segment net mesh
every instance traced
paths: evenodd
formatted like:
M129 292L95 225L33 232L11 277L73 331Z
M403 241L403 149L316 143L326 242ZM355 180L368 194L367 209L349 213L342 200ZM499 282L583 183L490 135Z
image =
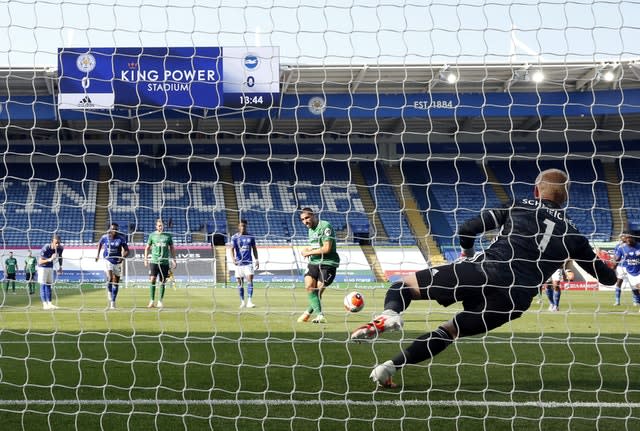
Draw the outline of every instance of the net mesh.
M576 279L564 284L559 311L551 311L544 291L524 316L484 336L460 340L433 360L405 368L396 375L398 390L377 390L369 377L372 368L400 352L416 336L435 329L461 309L424 301L414 302L404 315L405 329L366 344L347 343L348 333L382 311L388 281L401 274L458 258L457 226L482 209L501 207L514 197L530 195L537 172L554 166L568 171L573 181L567 212L594 246L611 251L621 231L640 220L640 176L638 168L638 28L628 18L640 14L637 2L432 2L428 5L396 2L230 2L32 1L10 0L0 5L0 143L2 149L0 209L3 273L0 314L0 417L6 429L235 429L239 430L356 429L640 429L640 339L636 334L639 300L624 283L621 305L614 307L615 291L595 284L575 267ZM212 46L280 46L279 92L272 106L211 109L133 106L128 110L59 109L58 47L183 47ZM309 241L298 211L307 205L335 227L341 263L336 280L322 297L327 324L296 321L309 304L302 278L308 263L300 254ZM178 265L165 290L162 309L149 309L148 269L141 259L157 218L162 218L176 245ZM63 269L54 282L54 310L43 310L37 289L30 295L24 267L29 250L36 257L56 233L65 244ZM103 258L97 259L96 243L111 222L117 222L131 246L114 310L108 308ZM241 307L228 241L242 219L259 244L251 308ZM343 296L357 289L366 303L360 313L344 312ZM16 284L6 277L9 251L19 262ZM488 246L494 234L480 239L478 249ZM79 101L87 109L99 99Z

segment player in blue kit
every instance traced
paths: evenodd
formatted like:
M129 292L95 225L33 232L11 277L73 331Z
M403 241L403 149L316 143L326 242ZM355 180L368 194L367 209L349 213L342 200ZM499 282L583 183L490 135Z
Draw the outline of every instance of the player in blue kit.
M253 308L256 306L252 303L254 270L259 267L258 254L257 248L254 236L247 233L247 221L242 219L238 226L238 232L232 236L231 241L232 253L233 261L236 266L235 274L238 285L238 289L241 301L240 308ZM247 299L245 304L245 297L244 284L245 278L247 285Z
M58 261L58 274L62 274L62 259L63 247L61 243L60 235L53 235L51 243L44 245L41 250L38 261L38 281L41 285L40 294L44 310L54 310L58 308L56 305L52 304L52 286L54 282L54 263Z
M119 289L119 283L122 272L123 262L129 252L129 250L126 237L118 231L119 227L118 223L112 223L107 233L102 236L98 244L96 262L99 260L101 251L104 247L103 255L105 262L105 271L107 278L107 288L109 303L109 309L116 309L116 300Z
M624 232L622 238L623 243L618 246L615 250L615 259L618 263L618 267L623 267L625 276L627 281L631 287L634 305L640 305L640 246L635 237L631 232Z

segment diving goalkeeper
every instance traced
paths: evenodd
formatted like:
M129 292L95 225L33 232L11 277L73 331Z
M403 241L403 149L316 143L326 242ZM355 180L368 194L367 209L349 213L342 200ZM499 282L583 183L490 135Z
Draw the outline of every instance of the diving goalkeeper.
M568 197L569 179L565 172L551 168L540 173L535 182L533 198L524 198L507 209L482 211L480 215L464 223L458 230L463 259L447 265L426 269L404 277L403 281L395 283L388 290L385 298L384 311L371 322L356 329L351 335L352 340L372 339L384 331L401 329L403 324L400 314L409 306L412 300L435 300L445 307L461 301L464 309L432 332L420 336L407 348L391 359L375 367L369 377L377 384L386 387L396 387L391 377L405 365L422 362L442 352L458 338L485 333L521 316L529 307L540 286L570 258L603 284L612 286L616 281L616 273L596 256L586 238L577 229L562 208ZM500 235L482 254L474 255L475 235L500 228Z

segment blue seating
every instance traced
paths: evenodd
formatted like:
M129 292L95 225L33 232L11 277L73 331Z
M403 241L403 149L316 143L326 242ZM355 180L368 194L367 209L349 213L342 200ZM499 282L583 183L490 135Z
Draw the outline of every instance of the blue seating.
M602 163L598 160L542 160L536 163L530 161L512 160L510 161L493 161L489 164L502 184L508 185L504 188L515 199L532 195L535 180L540 170L552 168L562 169L569 173L571 184L567 206L567 214L574 222L580 231L592 241L609 241L613 227L611 212Z
M374 210L379 217L385 229L388 239L388 244L395 245L415 245L416 242L403 212L403 206L398 201L395 189L400 185L393 185L389 182L383 166L381 164L372 162L360 162L359 165L366 184L369 189L375 206Z
M98 169L98 164L68 163L57 165L56 164L8 164L1 170L5 177L3 192L2 215L2 235L5 246L26 246L37 249L51 240L52 232L61 235L64 244L70 245L87 243L93 240Z
M153 166L141 163L124 163L111 165L112 177L110 184L110 196L109 215L111 220L125 220L131 225L135 225L135 230L143 232L147 235L155 230L155 221L161 217L165 223L165 229L172 233L177 243L190 242L192 233L203 230L212 223L215 232L227 233L226 217L221 184L214 163L187 162L166 166Z
M434 237L443 250L458 245L454 235L460 225L483 209L502 207L501 203L490 184L483 169L475 161L465 160L430 160L423 162L407 162L402 165L407 183L411 185L420 209L424 211Z

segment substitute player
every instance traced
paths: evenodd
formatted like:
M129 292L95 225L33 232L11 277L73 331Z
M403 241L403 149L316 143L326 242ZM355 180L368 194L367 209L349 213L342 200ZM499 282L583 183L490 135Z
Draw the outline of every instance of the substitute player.
M156 219L156 231L149 235L146 246L144 250L144 265L149 267L150 283L150 301L147 308L152 308L156 307L155 301L156 285L156 281L159 280L161 284L160 289L159 299L157 303L157 308L163 308L163 300L165 292L165 286L168 275L171 268L170 263L171 258L173 268L177 267L176 253L171 234L164 232L164 224L162 219Z
M5 284L5 292L8 292L9 286L11 285L14 295L16 291L15 289L17 269L18 269L18 264L17 259L13 256L13 252L11 250L9 253L9 257L5 260L4 264Z
M105 266L105 271L107 279L107 289L109 304L109 309L116 309L116 300L119 290L119 282L122 274L123 262L129 252L126 236L119 232L119 225L116 223L112 223L107 233L102 236L98 242L97 251L96 262L99 260L102 248L104 248L103 255Z
M231 250L234 264L236 265L235 276L237 281L239 294L241 302L239 308L255 308L253 301L252 303L254 270L259 268L258 253L255 239L253 235L247 233L247 221L242 219L238 225L238 232L233 235L231 239ZM247 300L245 305L244 280L247 284Z
M623 233L622 238L623 242L615 251L615 259L618 263L618 267L623 267L624 271L618 272L618 279L624 277L631 287L633 298L633 302L635 306L640 305L640 246L635 237L631 232L628 231Z
M62 255L64 249L61 243L61 239L59 235L53 235L51 242L43 246L40 252L38 263L38 281L41 285L40 294L44 310L54 310L58 308L56 305L52 304L52 286L54 282L54 264L57 260L58 266L58 274L62 274L62 266L63 262Z
M356 329L351 335L352 340L375 339L381 332L401 329L403 324L400 314L409 306L412 300L435 300L445 307L461 301L463 310L432 332L420 336L407 348L391 359L375 367L370 376L373 381L385 387L395 387L391 377L405 365L418 363L433 357L443 351L458 338L485 333L521 316L529 307L541 284L546 280L570 258L605 285L613 285L616 279L614 271L596 257L586 237L580 234L562 208L567 199L569 183L566 173L557 169L540 172L535 182L534 197L520 200L509 208L497 210L483 210L480 215L464 223L458 231L463 256L472 258L424 270L405 276L401 282L394 283L386 293L384 311L371 322ZM499 229L500 234L484 252L474 257L474 244L477 234Z
M324 291L334 280L340 261L336 248L336 237L334 229L330 223L319 219L311 208L307 207L301 210L300 218L302 222L308 229L308 239L310 246L305 248L301 252L302 256L309 259L307 271L304 277L305 287L308 295L309 305L303 314L298 318L298 322L307 322L312 314L316 312L316 316L311 322L316 323L327 323L322 311L321 299Z

